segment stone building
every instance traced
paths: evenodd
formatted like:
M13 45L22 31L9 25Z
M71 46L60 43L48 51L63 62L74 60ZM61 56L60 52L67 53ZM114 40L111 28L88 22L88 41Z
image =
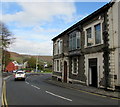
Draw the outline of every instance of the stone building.
M120 2L110 2L105 5L82 20L72 26L51 40L53 40L53 73L52 78L59 81L63 82L72 83L79 83L84 85L91 86L99 88L104 88L114 90L120 86L120 70L119 72L120 66Z

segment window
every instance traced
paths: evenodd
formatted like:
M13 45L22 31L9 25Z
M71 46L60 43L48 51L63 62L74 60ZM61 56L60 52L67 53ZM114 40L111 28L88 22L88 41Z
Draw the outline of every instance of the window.
M60 71L62 71L62 61L60 61Z
M78 58L76 57L74 58L72 58L72 72L73 74L77 74L78 72Z
M97 44L101 43L101 29L100 24L96 25L95 26L95 44Z
M80 48L81 44L80 46L81 43L80 38L81 37L80 32L76 32L77 45L77 48Z
M87 40L87 46L89 46L93 45L92 40L92 32L91 28L89 28L86 30Z
M57 54L59 54L60 44L58 40L57 43Z
M80 47L80 32L74 31L73 33L69 34L69 50L73 50L81 48Z
M86 47L98 45L103 43L102 34L102 25L101 27L102 23L102 20L101 22L99 21L90 25L86 28L85 29L85 45Z
M54 71L56 71L56 61L54 59Z
M63 46L63 41L61 40L59 40L55 43L54 48L54 55L59 54L61 54L63 52L63 48L62 44Z
M54 44L54 55L57 54L57 46L58 45Z
M54 71L57 72L61 72L62 70L62 63L60 59L56 59L55 61L54 59Z
M59 64L59 60L57 60L57 70L58 72L60 67Z
M60 48L59 46L60 52L59 51L60 55L63 51L62 52L63 48L62 44L63 45L62 40L61 39L60 44Z
M72 35L70 35L69 38L69 50L72 50Z
M72 38L73 38L73 39L72 43L73 41L72 46L73 44L72 49L75 50L76 48L76 35L74 34Z

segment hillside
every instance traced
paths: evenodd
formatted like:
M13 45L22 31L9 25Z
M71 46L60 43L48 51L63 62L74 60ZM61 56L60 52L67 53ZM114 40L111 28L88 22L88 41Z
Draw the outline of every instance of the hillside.
M10 52L10 58L13 60L15 60L19 62L20 63L22 63L24 59L32 57L36 57L38 56L31 55L27 55L19 54L14 52ZM40 56L38 57L40 61L50 63L48 64L52 64L52 56Z

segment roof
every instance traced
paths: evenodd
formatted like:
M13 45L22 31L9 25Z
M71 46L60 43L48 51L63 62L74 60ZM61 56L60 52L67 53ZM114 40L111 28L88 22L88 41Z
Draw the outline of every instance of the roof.
M114 3L115 2L110 2L108 3L94 12L86 17L75 24L60 34L52 39L52 41L56 40L58 38L67 33L74 28L78 27L79 25L84 23L85 22L89 20L100 13L101 13L106 10L110 8Z

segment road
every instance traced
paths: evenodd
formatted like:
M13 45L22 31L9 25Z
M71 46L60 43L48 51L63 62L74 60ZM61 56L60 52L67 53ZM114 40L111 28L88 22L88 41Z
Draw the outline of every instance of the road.
M8 105L118 105L118 100L112 99L111 98L98 96L86 93L75 90L70 89L61 87L51 84L45 82L44 80L49 77L51 77L51 75L49 74L42 74L40 75L28 76L26 80L27 81L14 81L14 79L15 78L11 77L7 80L6 79L7 93L7 99Z

